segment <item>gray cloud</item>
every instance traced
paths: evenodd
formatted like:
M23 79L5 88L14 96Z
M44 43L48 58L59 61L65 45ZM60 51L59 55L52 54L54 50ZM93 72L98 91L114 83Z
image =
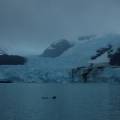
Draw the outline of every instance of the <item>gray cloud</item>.
M37 54L41 53L41 51L53 41L63 38L72 39L76 39L78 36L88 34L94 34L111 32L115 32L119 33L120 29L120 17L119 13L120 9L120 4L119 0L0 0L0 46L6 48L7 46L8 51L12 52L13 53L17 52L22 54L31 53Z

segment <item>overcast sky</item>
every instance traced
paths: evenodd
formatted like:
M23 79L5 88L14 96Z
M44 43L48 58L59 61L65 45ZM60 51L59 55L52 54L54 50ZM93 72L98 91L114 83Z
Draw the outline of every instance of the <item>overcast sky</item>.
M72 40L78 39L77 38L82 35L97 34L113 32L116 33L120 33L120 0L0 0L0 47L8 50L8 51L12 53L31 54L38 54L42 52L44 48L46 48L51 42L64 38Z

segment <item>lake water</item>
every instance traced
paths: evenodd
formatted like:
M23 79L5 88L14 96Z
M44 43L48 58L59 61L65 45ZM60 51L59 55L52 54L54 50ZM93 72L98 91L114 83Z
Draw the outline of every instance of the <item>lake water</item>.
M20 84L0 84L0 120L120 120L120 86L118 85L114 85L98 83L76 84L25 84L18 83ZM52 99L53 96L56 96L56 99Z

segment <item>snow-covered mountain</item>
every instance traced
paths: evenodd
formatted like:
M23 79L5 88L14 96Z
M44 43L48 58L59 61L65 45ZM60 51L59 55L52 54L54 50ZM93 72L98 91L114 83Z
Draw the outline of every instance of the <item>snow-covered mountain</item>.
M120 67L119 69L120 63L119 64L120 58L120 54L119 50L120 46L120 35L118 34L107 34L107 35L92 37L94 38L90 40L88 39L84 40L75 42L74 46L73 46L61 53L62 54L57 57L53 56L52 57L34 56L28 57L27 63L23 66L0 66L0 79L9 80L22 81L29 82L27 81L38 82L46 82L55 81L59 82L64 81L70 81L71 79L71 70L79 68L79 69L83 68L86 68L92 64L96 65L95 66L104 64L105 63L106 65L102 71L95 68L93 71L94 71L89 79L94 78L95 81L99 78L102 78L102 80L112 79L116 79L120 78L119 71L120 73ZM53 50L57 50L57 47L62 45L61 44L60 44ZM63 40L62 44L63 45L64 42ZM101 69L101 66L98 67ZM93 73L94 73L94 77L93 78ZM54 48L50 48L48 49L52 49ZM98 78L96 78L97 75ZM79 76L80 78L80 73Z
M111 45L114 51L118 48L120 47L120 35L116 34L107 34L109 35L104 35L100 37L100 36L95 38L95 39L88 41L90 40L82 41L81 41L78 43L73 47L64 53L60 56L61 62L62 60L64 61L68 61L64 63L66 64L67 63L74 66L74 65L76 66L81 65L85 65L89 63L90 60L91 62L91 58L96 55L98 50L101 49L110 47L108 46Z
M0 55L4 55L8 53L4 50L0 48Z
M0 65L21 65L25 64L26 60L25 57L17 55L8 55L8 54L5 50L1 49L0 50Z
M44 57L58 57L59 56L64 52L73 46L73 45L70 41L63 39L62 40L56 41L51 44L47 49L45 49L41 56Z

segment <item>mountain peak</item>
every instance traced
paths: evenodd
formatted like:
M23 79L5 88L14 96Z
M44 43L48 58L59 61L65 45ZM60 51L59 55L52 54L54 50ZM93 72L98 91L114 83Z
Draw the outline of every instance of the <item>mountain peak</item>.
M61 39L61 40L56 41L51 44L47 49L45 49L41 56L44 57L58 57L59 56L64 52L73 46L73 44L69 41L65 39Z

